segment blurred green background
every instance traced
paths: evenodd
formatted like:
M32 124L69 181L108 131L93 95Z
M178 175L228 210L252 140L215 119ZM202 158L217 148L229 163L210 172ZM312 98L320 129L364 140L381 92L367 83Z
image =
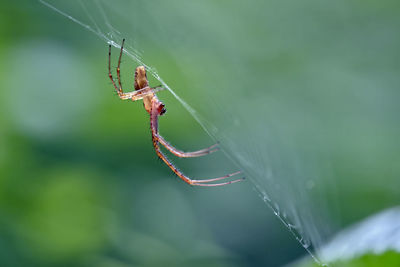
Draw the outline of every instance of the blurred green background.
M117 97L107 76L107 44L80 26L35 1L3 1L0 13L0 51L1 57L0 90L0 266L282 266L308 254L261 199L250 181L225 187L206 189L190 187L174 176L166 166L158 160L152 147L148 116L141 103L122 102ZM400 204L399 82L400 64L400 6L397 1L303 1L248 1L117 1L103 5L108 18L130 45L142 53L145 62L157 68L161 77L207 121L219 128L213 133L228 153L245 159L235 165L223 152L197 159L173 159L174 163L192 178L216 177L243 167L253 176L263 173L268 163L281 172L291 160L288 150L302 151L297 154L306 162L310 151L322 158L330 158L324 166L307 166L317 176L330 178L318 182L317 192L289 186L297 178L288 171L289 180L275 178L274 184L282 187L270 193L284 209L291 203L304 206L288 212L311 224L316 223L315 234L325 242L336 231L379 210ZM160 121L161 132L173 145L188 151L206 147L215 142L169 92L159 92L159 98L166 103L168 112ZM93 26L89 17L104 24L104 17L93 3L51 1L61 10ZM134 61L125 56L121 69L125 91L133 90ZM265 144L280 157L265 164ZM321 206L308 210L315 203L324 202L328 210L322 210ZM112 58L114 67L119 54L114 47ZM268 190L275 190L271 183L260 183ZM315 219L325 212L329 221ZM107 26L98 25L106 35ZM150 85L158 85L154 78ZM132 19L132 24L123 23Z

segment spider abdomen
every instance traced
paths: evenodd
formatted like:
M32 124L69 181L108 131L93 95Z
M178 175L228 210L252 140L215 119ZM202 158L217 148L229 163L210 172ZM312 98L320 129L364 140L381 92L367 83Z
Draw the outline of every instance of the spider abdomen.
M135 90L138 90L148 87L148 82L147 77L146 70L144 66L138 66L135 71L135 80L134 84Z

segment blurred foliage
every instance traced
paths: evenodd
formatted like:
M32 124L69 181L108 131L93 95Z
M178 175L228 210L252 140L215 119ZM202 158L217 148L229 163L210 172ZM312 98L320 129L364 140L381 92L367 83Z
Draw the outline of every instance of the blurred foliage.
M158 161L152 147L147 114L140 103L121 102L115 95L107 76L107 45L88 32L35 1L22 0L17 3L5 0L0 11L0 147L0 266L98 266L102 267L147 266L280 266L307 254L254 192L248 182L209 190L200 190L189 187L171 174L170 170ZM398 2L353 1L331 4L346 14L352 9L359 9L364 16L343 16L353 20L338 23L334 13L326 18L318 17L319 11L315 11L316 24L308 14L314 10L295 6L303 21L289 12L278 27L272 14L282 15L293 9L269 0L271 20L268 25L270 33L282 38L248 46L246 37L239 45L251 64L259 63L259 77L269 72L259 83L267 80L271 96L277 99L286 99L295 106L310 97L321 109L342 104L328 93L291 94L285 82L289 72L297 74L312 52L307 47L320 48L335 38L343 41L330 56L318 49L313 57L348 58L353 56L366 59L353 66L357 70L373 70L362 75L386 68L397 76L399 72L399 54L392 54L398 47L388 49L400 39L391 35L393 27L398 29ZM372 105L376 110L377 118L366 117L357 123L344 109L342 114L329 114L325 117L344 116L343 128L352 127L358 131L351 132L343 131L341 136L330 143L338 149L332 174L338 183L326 196L340 200L340 220L345 225L384 207L398 204L399 143L393 144L399 133L398 112L391 103L383 101L383 106ZM199 88L207 88L207 63L218 67L214 74L221 84L240 83L222 71L224 57L216 59L221 51L213 50L216 43L210 42L206 48L178 34L152 35L142 30L132 30L140 44L139 49L146 51L146 58L174 88L192 88L184 92L185 99L192 100L200 111L211 110ZM162 132L170 142L185 150L192 150L208 146L212 141L195 121L171 95L161 92L160 97L167 105L168 113L160 122ZM187 174L194 177L211 177L223 174L236 168L222 153L203 158L173 161ZM362 29L364 34L380 32L374 39L382 55L371 57L346 51L345 43L352 41L353 52L363 45L363 40L353 40ZM398 266L399 254L388 252L380 256L365 255L341 266ZM359 82L346 75L346 70L332 69L325 90L336 90L335 79L358 88ZM243 34L250 28L249 37L264 34L264 25L250 23L234 25ZM124 86L132 88L134 62L126 58L123 63ZM398 104L398 85L392 75L382 74L378 78L394 85L386 98ZM147 12L162 13L173 5L137 2ZM280 32L280 26L290 28L294 23L313 36L312 40L294 32L290 36ZM268 69L260 63L260 56L252 53L261 47L268 47ZM174 53L174 42L183 43L187 54L182 53L182 62L177 62ZM204 15L218 8L225 10L226 1L205 4ZM316 64L304 76L314 78L313 72L328 66ZM377 156L358 161L356 151ZM283 43L291 49L271 57ZM239 18L244 8L240 4L231 7ZM174 1L195 14L198 8ZM257 98L256 92L245 91L241 97ZM323 36L317 26L322 19L326 22ZM200 24L208 22L198 18L192 22L202 31ZM177 20L183 32L193 29ZM345 137L359 131L366 133L351 139ZM254 16L264 16L261 10L253 7ZM373 97L374 88L367 103L381 101ZM354 27L338 34L348 23ZM363 23L377 20L366 28ZM113 61L119 52L113 48ZM379 179L389 176L384 185ZM368 124L371 118L380 124ZM189 19L181 12L182 21ZM343 142L358 139L357 143ZM375 81L371 78L365 85ZM387 110L378 110L386 105Z
M332 266L351 267L375 267L379 266L392 267L400 266L400 254L395 251L388 251L380 255L374 254L366 254L356 258L348 260L339 260L331 263ZM308 263L303 263L295 266L302 267L307 267L316 266L314 267L320 266L313 262Z

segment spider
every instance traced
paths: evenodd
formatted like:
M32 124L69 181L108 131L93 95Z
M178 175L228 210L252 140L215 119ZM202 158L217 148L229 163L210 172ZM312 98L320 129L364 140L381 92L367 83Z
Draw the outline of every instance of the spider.
M114 80L111 71L111 45L109 45L108 66L108 75L120 99L125 100L131 99L130 100L135 101L143 99L144 107L150 116L150 123L152 135L152 142L157 155L177 176L190 185L199 186L219 186L231 184L237 182L242 181L244 178L229 181L221 183L210 183L212 182L219 181L241 173L240 171L235 172L224 176L210 179L200 180L191 179L175 167L169 159L164 154L160 149L159 143L162 145L173 154L179 157L184 158L197 157L206 155L214 152L218 150L217 143L207 148L191 152L184 152L175 148L166 141L158 132L158 121L159 117L165 114L166 110L165 106L157 97L155 92L165 89L160 86L152 88L149 85L146 73L146 68L143 66L138 66L135 71L134 87L135 91L124 93L122 87L120 75L120 67L125 39L123 39L120 52L117 69L117 73L118 87Z

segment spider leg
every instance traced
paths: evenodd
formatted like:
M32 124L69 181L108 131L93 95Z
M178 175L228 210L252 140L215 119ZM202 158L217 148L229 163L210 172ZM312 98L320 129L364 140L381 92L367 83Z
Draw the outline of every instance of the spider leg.
M117 92L120 97L121 93L117 86L116 85L116 84L113 78L111 71L111 44L109 45L108 62L108 74L111 81Z
M219 186L226 185L241 181L243 180L243 178L235 180L222 183L214 184L203 184L203 182L210 182L217 181L228 178L241 172L237 172L220 177L211 179L203 180L193 180L185 175L174 166L162 152L159 147L158 130L158 122L159 112L157 106L157 101L153 99L152 103L152 107L150 117L150 122L151 126L152 136L153 145L157 154L160 159L164 161L167 166L179 177L184 181L190 185L203 186Z
M212 187L217 186L221 186L230 184L242 181L244 180L244 178L240 178L242 179L239 179L227 182L214 184L204 184L194 183L191 185L199 186Z
M130 92L124 93L121 96L120 94L120 99L125 100L129 99L133 101L139 100L142 99L147 96L150 96L156 93L156 92L164 90L166 88L160 87L156 88L146 87L144 88Z
M121 82L120 73L120 68L121 60L123 52L123 48L125 40L124 38L122 41L120 54L119 57L117 69L117 75L119 86L119 92L123 94L122 86Z
M190 152L185 152L178 149L169 144L162 136L158 134L157 137L158 141L168 150L173 154L177 156L182 158L197 157L203 156L217 151L219 150L218 145L219 144L215 144L207 148L196 151Z
M130 98L126 95L128 94L124 94L122 88L120 76L120 65L122 53L123 51L123 47L125 39L123 39L121 47L121 52L119 58L117 70L117 75L119 86L119 88L116 84L113 78L111 70L111 44L109 45L109 49L108 58L109 56L108 63L108 74L111 81L118 94L119 97L124 100Z
M229 174L226 175L221 177L209 179L197 180L191 180L195 183L204 183L217 181L225 179L238 174L242 172L240 171L239 171ZM239 180L241 180L240 178Z

